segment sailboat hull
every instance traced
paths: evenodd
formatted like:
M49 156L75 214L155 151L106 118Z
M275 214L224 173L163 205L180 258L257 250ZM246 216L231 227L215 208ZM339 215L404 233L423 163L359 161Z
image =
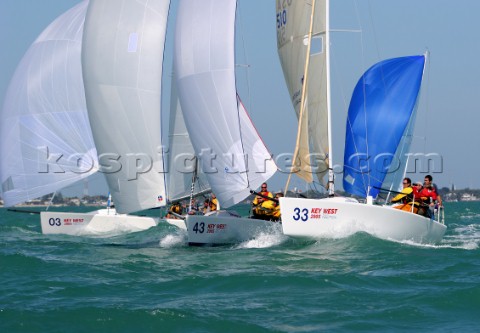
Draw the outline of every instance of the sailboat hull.
M117 214L114 208L104 209L86 213L54 212L49 211L45 212L41 212L41 225L43 234L62 234L78 236L100 236L111 235L128 232L136 232L146 230L157 225L158 221L156 218L123 214Z
M369 205L360 203L356 199L335 197L323 199L280 198L283 233L288 236L312 238L340 238L347 237L357 232L365 232L381 239L399 241L411 241L417 243L438 243L444 236L446 229L445 225L425 217L386 206Z
M198 215L188 215L185 221L187 228L188 244L194 246L209 246L233 244L239 243L253 239L263 233L281 233L280 224L275 222L248 218L244 218L226 211L218 211L206 216Z
M185 220L181 219L166 218L165 221L169 224L178 227L178 228L183 230L187 230L186 223L185 225Z

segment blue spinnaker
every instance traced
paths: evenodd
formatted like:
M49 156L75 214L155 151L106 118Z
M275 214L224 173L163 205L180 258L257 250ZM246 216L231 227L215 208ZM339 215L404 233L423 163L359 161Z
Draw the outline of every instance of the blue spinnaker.
M343 185L346 192L363 197L370 195L376 198L387 174L400 169L394 158L397 149L409 123L410 118L414 113L423 75L425 56L409 56L385 60L376 64L366 71L357 84L354 90L349 107L346 128L346 134L344 158L344 172Z

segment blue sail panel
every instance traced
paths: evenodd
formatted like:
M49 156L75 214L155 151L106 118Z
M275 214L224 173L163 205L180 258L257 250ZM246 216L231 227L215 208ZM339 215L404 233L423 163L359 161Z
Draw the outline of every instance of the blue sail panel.
M344 175L343 182L344 190L352 194L364 197L368 195L376 197L388 172L394 172L391 167L394 162L395 153L405 131L410 119L414 112L422 80L425 61L425 56L410 56L390 59L377 63L365 72L358 82L354 90L349 107L346 128L346 134L344 158Z

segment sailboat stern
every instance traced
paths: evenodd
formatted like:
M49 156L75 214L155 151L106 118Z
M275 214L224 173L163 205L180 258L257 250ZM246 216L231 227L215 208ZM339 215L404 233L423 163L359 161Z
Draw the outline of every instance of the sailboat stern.
M85 213L77 212L60 212L46 211L40 213L42 234L61 234L75 236L103 236L113 236L121 234L146 230L156 226L158 223L159 219L153 217L139 216L123 214L117 214L114 208L109 208Z
M232 244L236 244L254 239L264 234L281 234L280 225L276 222L254 219L241 217L233 212L223 211L218 211L208 216L196 215L188 215L185 221L187 228L188 244L194 246L214 246Z
M399 241L411 241L417 243L439 243L447 230L445 225L419 215L399 210L388 206L368 205L358 202L355 198L335 197L322 199L286 198L280 198L283 233L288 236L307 238L343 238L348 237L358 232L365 232L381 239Z

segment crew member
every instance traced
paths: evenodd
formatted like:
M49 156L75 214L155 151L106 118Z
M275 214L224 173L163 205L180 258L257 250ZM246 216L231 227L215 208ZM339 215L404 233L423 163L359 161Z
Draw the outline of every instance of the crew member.
M273 198L273 193L269 192L267 187L267 183L263 183L261 186L261 190L257 196L253 199L252 206L253 217L259 219L268 219L270 218L266 215L266 211L274 208L273 201L267 198Z
M401 192L402 193L397 194L391 201L393 203L399 203L398 205L394 206L394 208L415 213L417 213L418 209L412 202L413 197L413 193L414 191L411 185L411 179L407 177L405 179L404 177L402 184L403 188Z

